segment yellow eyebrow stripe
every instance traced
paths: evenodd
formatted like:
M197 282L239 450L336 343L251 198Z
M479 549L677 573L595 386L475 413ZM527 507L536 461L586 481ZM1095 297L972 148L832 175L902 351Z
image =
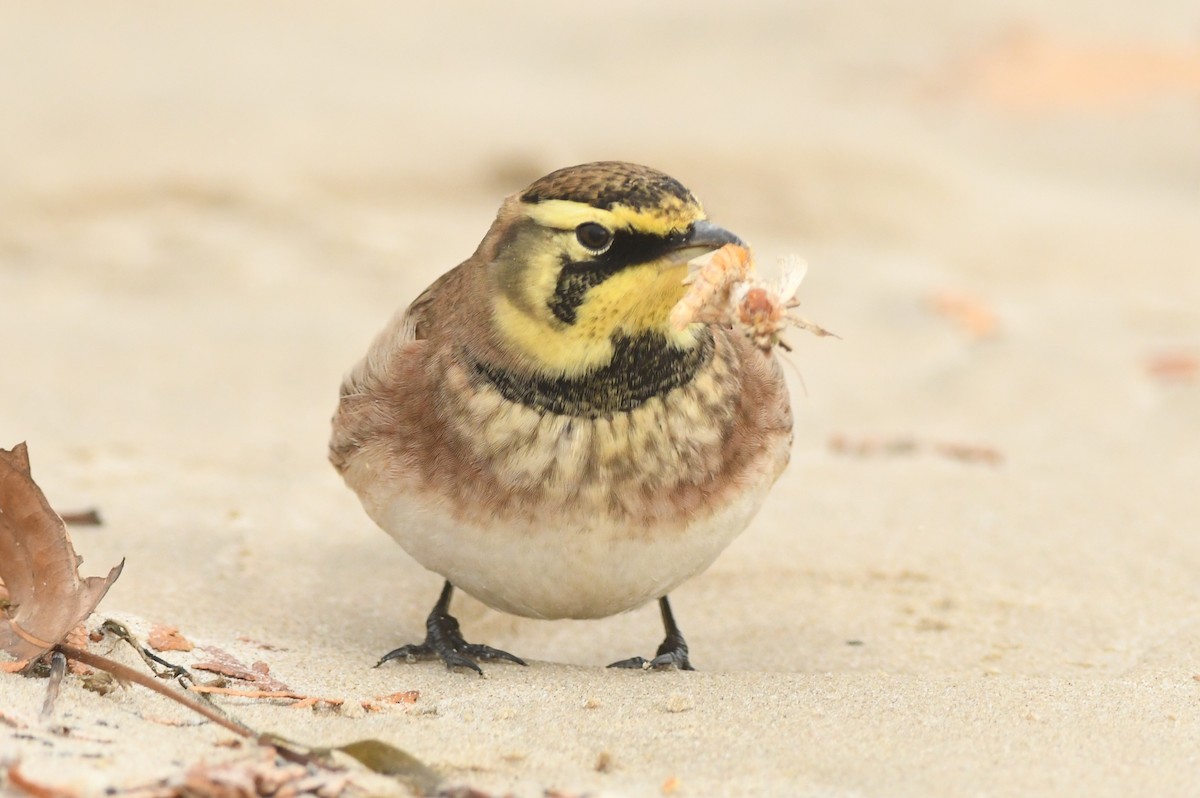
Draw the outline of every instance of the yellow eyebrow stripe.
M611 210L601 209L582 203L564 200L548 200L528 205L525 209L526 216L542 226L558 229L570 230L585 222L597 222L613 230L628 229L658 235L665 235L683 230L695 222L707 218L699 205L687 204L671 196L666 205L647 209L618 204L613 206Z
M545 227L567 230L573 229L584 222L597 222L611 229L624 226L612 212L594 207L583 203L563 200L546 200L538 203L526 206L525 213L532 220Z

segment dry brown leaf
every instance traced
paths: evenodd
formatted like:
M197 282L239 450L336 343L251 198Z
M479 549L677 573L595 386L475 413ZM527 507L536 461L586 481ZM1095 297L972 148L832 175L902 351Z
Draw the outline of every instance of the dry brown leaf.
M7 780L9 785L16 788L21 794L37 798L73 798L79 794L75 791L63 788L45 785L30 780L20 772L18 764L12 764L7 769Z
M999 325L997 315L980 300L974 297L958 293L945 291L936 293L929 297L929 304L934 312L952 322L972 338L984 338L992 336L997 332Z
M433 770L407 752L376 739L362 739L333 749L340 751L350 756L373 772L395 778L407 784L421 795L431 795L441 782L441 777Z
M177 627L161 625L156 625L151 628L147 638L147 645L156 651L191 651L194 647L193 643L182 635Z
M1146 369L1150 376L1163 381L1190 381L1200 377L1200 354L1185 352L1165 352L1150 356L1146 361Z
M342 795L351 783L348 774L322 770L311 774L304 765L287 762L277 756L274 749L266 748L255 759L220 763L199 763L188 770L181 784L174 785L178 791L174 795L202 798L255 798L259 796L318 796L329 798Z
M106 578L92 577L81 580L78 571L80 560L75 553L65 524L53 510L31 476L26 444L22 443L10 450L0 449L0 579L8 589L7 605L0 613L0 649L18 659L34 659L57 645L91 613L121 572L123 562L111 570Z
M362 795L363 791L355 788L352 775L319 766L315 771L303 765L287 762L274 748L264 747L259 754L224 762L198 762L180 773L151 785L119 793L127 798L339 798L344 795ZM215 745L227 747L227 741Z
M67 634L64 643L69 646L80 649L86 649L90 639L88 631L84 625L80 624ZM67 667L71 673L82 676L93 674L93 669L82 663L72 660L68 660Z
M220 674L227 677L251 683L266 691L291 691L289 686L269 675L269 666L264 673L265 662L257 669L246 665L228 652L216 647L207 646L198 649L208 655L208 659L194 664L191 668Z
M420 695L419 691L411 690L376 697L377 701L394 704L414 704L419 699Z

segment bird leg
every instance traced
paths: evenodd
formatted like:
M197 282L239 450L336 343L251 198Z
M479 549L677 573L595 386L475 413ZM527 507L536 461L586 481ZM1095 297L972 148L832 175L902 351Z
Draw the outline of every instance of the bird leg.
M448 668L462 667L470 669L481 675L482 671L474 660L503 660L522 665L528 664L521 659L506 652L483 645L467 643L461 635L459 622L448 612L454 586L447 580L438 600L426 621L427 635L423 643L406 645L388 652L381 658L376 667L392 660L401 659L411 662L440 658Z
M688 647L676 623L667 596L658 599L665 631L665 639L657 650L655 658L649 661L639 656L612 663L609 668L643 669L658 669L673 666L680 670L694 670L688 659Z

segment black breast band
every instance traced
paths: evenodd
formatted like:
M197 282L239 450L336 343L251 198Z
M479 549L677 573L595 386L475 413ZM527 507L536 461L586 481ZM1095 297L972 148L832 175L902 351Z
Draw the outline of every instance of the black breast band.
M711 331L705 327L697 344L687 348L676 347L660 333L643 333L636 336L618 336L613 338L614 353L610 362L576 377L551 377L517 374L480 362L473 362L473 371L494 387L507 399L547 413L588 418L597 418L633 410L652 398L688 383L713 357L714 344Z

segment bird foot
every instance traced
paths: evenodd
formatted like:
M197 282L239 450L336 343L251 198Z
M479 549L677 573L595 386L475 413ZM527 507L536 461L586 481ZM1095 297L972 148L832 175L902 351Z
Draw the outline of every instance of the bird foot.
M679 670L686 671L694 670L688 659L688 646L680 634L669 635L659 647L654 658L649 660L639 656L612 663L608 668L635 669L667 669L673 667Z
M651 661L639 656L612 663L607 667L627 669L665 669L673 667L679 670L688 671L694 670L688 658L688 646L676 623L667 596L659 598L659 604L665 631L665 639L656 651L656 655Z
M423 643L405 645L389 652L380 659L376 667L393 660L403 659L408 662L436 659L441 659L450 670L459 667L470 669L482 676L483 672L474 660L495 661L506 661L521 665L528 665L525 661L507 652L484 645L467 643L461 634L459 622L445 610L449 603L450 587L448 582L441 599L426 620L427 635Z

